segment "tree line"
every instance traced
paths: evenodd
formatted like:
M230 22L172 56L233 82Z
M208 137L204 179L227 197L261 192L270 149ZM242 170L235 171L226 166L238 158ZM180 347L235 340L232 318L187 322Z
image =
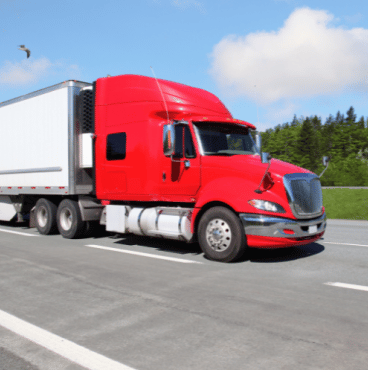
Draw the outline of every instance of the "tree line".
M329 166L321 178L322 186L368 186L368 121L361 117L358 121L353 107L350 108L345 115L337 112L336 116L330 115L323 124L320 117L314 116L297 118L295 115L292 122L279 125L262 133L263 151L268 152L275 158L309 169L319 175L323 170L322 157L327 155L330 159Z

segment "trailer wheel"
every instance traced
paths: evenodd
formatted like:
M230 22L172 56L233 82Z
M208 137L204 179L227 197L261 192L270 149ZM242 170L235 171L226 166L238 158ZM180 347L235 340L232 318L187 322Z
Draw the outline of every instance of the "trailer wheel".
M68 199L64 199L59 205L57 212L57 226L60 233L63 237L69 239L73 239L82 237L86 228L86 223L82 219L81 214L78 203L76 201Z
M55 234L57 231L56 214L57 216L57 207L54 203L47 199L42 198L37 201L35 209L35 223L36 227L40 234L46 235Z
M222 262L233 262L240 258L246 250L246 240L243 226L239 218L230 210L224 207L213 207L206 211L200 219L198 230L198 238L201 249L209 259Z

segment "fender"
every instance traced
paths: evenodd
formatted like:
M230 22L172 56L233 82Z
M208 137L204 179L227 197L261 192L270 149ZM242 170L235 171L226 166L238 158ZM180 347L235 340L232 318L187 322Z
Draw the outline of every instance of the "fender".
M234 176L228 177L218 178L208 183L200 189L192 216L192 232L195 228L196 219L201 209L211 202L218 202L226 204L237 213L248 213L261 214L295 219L289 206L285 190L281 182L276 181L270 189L259 194L254 192L258 185L252 180ZM286 213L277 213L258 210L247 202L252 199L257 199L266 200L280 204L285 209Z

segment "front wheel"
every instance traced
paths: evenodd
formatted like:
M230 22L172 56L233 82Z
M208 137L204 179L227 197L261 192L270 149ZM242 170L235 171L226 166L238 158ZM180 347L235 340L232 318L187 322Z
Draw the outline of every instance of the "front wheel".
M86 227L86 223L82 219L80 210L77 202L73 200L68 199L64 199L59 205L57 212L57 224L60 234L65 238L69 239L73 239L82 237L85 231Z
M213 207L206 211L200 219L198 230L198 238L201 249L208 258L212 260L224 262L232 262L238 260L243 255L246 250L246 242L244 229L240 220L234 212L224 207Z

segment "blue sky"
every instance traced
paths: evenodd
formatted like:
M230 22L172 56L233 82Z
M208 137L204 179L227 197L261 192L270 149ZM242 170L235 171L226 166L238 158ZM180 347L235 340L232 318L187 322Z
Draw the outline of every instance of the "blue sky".
M70 79L75 79L90 82L107 75L134 74L152 76L151 65L157 77L205 89L217 95L229 109L233 117L254 123L261 131L292 120L294 115L301 116L318 115L324 120L329 114L344 113L353 105L358 116L368 116L367 102L368 82L368 3L360 0L338 1L261 0L257 1L231 0L106 0L102 1L84 0L0 0L0 102ZM17 49L22 43L31 50L31 57L26 59L26 53Z

